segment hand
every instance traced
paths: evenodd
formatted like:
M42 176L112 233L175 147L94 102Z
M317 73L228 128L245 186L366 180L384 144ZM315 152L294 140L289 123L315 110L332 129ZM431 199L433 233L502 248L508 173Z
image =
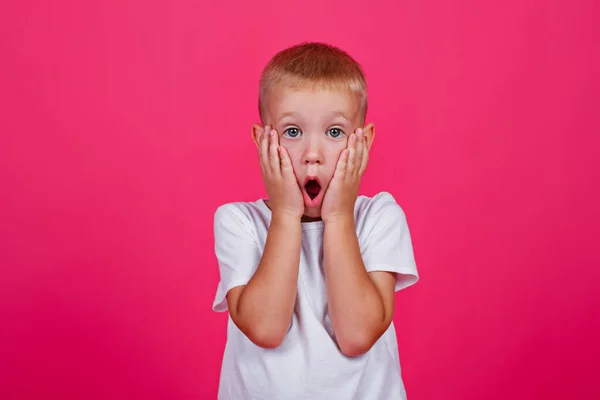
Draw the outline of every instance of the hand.
M351 135L349 139L347 148L342 152L339 159L332 179L325 194L321 211L321 217L324 222L333 221L337 219L346 219L354 221L354 209L362 177L366 169L368 161L368 148L363 130L359 128L356 133Z
M285 147L279 145L279 137L276 131L267 126L260 138L259 153L259 159L263 178L271 205L271 210L273 215L282 215L291 216L300 219L304 213L304 202L297 181L289 155Z

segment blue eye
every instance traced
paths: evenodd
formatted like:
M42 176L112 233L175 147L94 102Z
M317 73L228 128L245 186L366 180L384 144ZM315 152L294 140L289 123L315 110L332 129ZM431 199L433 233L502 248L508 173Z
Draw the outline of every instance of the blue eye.
M284 135L291 138L295 138L301 135L301 133L299 129L294 127L290 127L292 128L289 128L284 131Z
M340 128L332 128L327 131L327 132L330 137L335 138L343 137L344 133Z

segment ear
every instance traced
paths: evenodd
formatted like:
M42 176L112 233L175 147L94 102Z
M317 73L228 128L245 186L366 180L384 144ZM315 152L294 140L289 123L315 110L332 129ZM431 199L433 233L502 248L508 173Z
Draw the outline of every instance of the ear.
M260 140L263 134L264 134L265 128L258 124L254 124L252 127L251 132L251 136L256 146L259 147Z
M363 135L364 135L367 142L368 148L368 150L370 150L374 140L375 134L375 127L373 123L368 123L363 129Z

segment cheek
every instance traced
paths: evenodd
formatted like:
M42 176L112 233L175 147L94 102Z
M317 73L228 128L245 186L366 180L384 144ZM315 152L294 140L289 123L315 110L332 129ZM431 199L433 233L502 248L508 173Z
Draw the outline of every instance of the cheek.
M329 148L325 156L326 158L326 164L325 173L329 176L333 176L334 173L342 152L347 147L345 142L337 146L333 146Z
M282 143L282 144L286 149L292 162L292 164L295 168L300 165L301 165L302 153L300 146L288 143Z
M342 141L344 142L339 142L334 146L329 147L328 152L327 150L326 158L330 165L332 162L334 165L337 164L342 152L346 149L347 146L346 141Z

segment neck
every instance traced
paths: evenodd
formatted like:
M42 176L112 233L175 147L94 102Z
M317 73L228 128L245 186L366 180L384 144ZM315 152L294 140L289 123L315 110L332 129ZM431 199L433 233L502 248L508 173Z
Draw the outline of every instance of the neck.
M301 219L301 222L315 222L323 220L320 218L322 217L312 217L304 215L303 215Z

